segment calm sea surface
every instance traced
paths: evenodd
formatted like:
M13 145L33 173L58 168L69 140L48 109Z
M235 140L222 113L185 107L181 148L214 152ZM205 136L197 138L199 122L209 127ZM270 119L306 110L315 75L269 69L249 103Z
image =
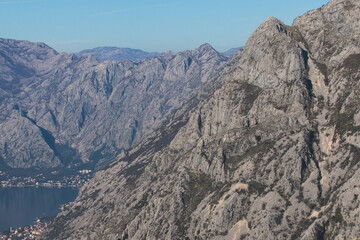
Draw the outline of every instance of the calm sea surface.
M14 228L33 224L36 218L49 217L55 216L60 211L59 208L62 204L75 200L78 193L78 189L72 188L65 188L23 187L19 187L17 188L0 188L0 232L9 229L10 226Z

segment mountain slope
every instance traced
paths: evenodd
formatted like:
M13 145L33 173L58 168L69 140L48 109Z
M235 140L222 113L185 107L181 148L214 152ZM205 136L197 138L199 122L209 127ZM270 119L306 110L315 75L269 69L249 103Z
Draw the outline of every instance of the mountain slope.
M251 35L242 53L237 53L217 76L217 82L226 83L206 99L197 104L187 103L156 131L134 148L119 156L118 160L105 169L96 173L93 179L82 188L75 202L67 209L58 215L42 238L55 239L297 239L356 239L360 237L359 220L359 178L360 174L359 151L359 78L360 71L359 14L360 2L353 0L333 0L324 6L296 19L291 27L274 18L270 17Z
M16 42L20 47L13 43L7 45L0 51L4 59L4 65L8 64L10 70L4 72L2 76L9 86L1 83L0 126L0 155L7 165L14 168L40 167L41 168L56 167L89 162L103 166L110 162L118 154L140 140L147 131L160 122L168 113L177 108L192 94L193 90L201 86L224 65L227 59L216 52L211 46L206 44L193 51L187 51L177 54L169 53L137 63L129 61L100 63L91 54L78 57L72 54L57 54L47 46L45 54L37 50L37 44L26 42L7 40L2 40L4 45L8 42ZM21 64L30 69L31 74L20 76L13 66ZM28 56L26 48L35 49L35 55ZM16 63L18 59L25 62Z
M96 48L83 50L76 54L79 56L86 54L91 54L97 57L100 61L104 61L108 60L113 61L118 61L129 60L135 62L137 62L147 58L151 58L156 57L162 54L163 53L151 52L147 52L137 49L126 48L110 47L98 47Z

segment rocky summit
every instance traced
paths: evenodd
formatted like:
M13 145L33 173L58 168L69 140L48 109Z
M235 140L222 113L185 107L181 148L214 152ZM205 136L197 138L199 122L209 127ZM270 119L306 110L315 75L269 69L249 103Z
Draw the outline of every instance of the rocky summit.
M57 216L41 239L360 239L360 233L360 131L359 92L360 64L360 2L356 0L332 0L321 8L311 11L296 19L292 26L287 26L278 19L270 17L252 34L241 53L237 53L215 78L224 85L203 99L186 103L137 146L123 153L107 168L96 173L93 179L82 188L75 202Z
M1 167L22 168L50 168L70 166L77 164L89 163L99 168L109 163L121 152L139 142L148 131L159 123L172 111L193 95L193 91L203 85L222 68L228 59L217 52L209 45L205 44L194 50L175 54L169 52L154 58L144 60L136 63L128 60L100 63L93 55L83 55L79 57L73 54L58 53L43 43L35 43L5 39L0 39L0 161Z

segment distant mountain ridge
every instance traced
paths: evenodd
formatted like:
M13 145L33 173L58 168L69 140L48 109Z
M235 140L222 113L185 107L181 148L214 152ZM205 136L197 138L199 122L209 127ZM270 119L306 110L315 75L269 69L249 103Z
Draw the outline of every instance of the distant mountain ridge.
M111 47L95 47L97 48L83 50L75 54L78 56L80 56L84 54L91 54L95 56L101 61L107 61L105 60L114 61L118 61L127 60L125 59L135 62L137 62L147 58L151 58L156 57L164 53L154 52L148 52L138 49L127 48Z
M77 53L74 53L78 56L81 56L85 54L91 54L98 58L101 62L106 61L118 61L129 60L135 62L141 61L142 60L159 56L165 53L155 52L148 52L138 49L127 48L113 47L95 47L97 48L83 50ZM227 57L231 57L239 50L243 47L239 47L237 48L232 48L224 52L219 53Z
M243 49L243 47L239 47L235 48L232 48L224 52L222 52L220 53L225 56L232 57L237 51L238 53L238 51Z

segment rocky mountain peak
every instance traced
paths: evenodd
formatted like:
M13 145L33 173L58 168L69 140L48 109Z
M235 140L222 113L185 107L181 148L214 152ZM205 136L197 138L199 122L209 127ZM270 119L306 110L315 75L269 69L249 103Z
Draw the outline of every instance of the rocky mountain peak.
M298 39L314 59L316 57L318 65L327 62L330 67L334 67L343 61L344 58L359 51L360 47L359 37L360 33L360 16L358 13L360 9L360 2L351 0L341 1L336 0L332 1L320 8L309 12L295 19L293 25L301 34L302 35L296 34ZM320 67L324 73L325 73L324 67ZM336 48L332 46L337 46Z
M204 44L203 44L194 50L195 55L199 55L197 56L202 57L219 56L220 55L210 44L206 43Z
M247 40L247 44L261 43L262 44L271 44L275 37L276 38L280 36L287 35L288 35L288 30L286 26L283 22L278 19L274 17L268 17L251 35L248 41ZM266 42L260 41L265 39L266 37L268 41Z
M331 30L336 32L333 34L338 34L352 38L356 37L360 32L359 19L358 12L360 8L360 4L359 1L353 0L334 0L320 8L309 12L295 19L293 25L299 27L309 23L308 27L308 31L312 31L316 29L325 28L318 33L323 34ZM333 27L333 30L328 28Z
M291 27L287 26L281 21L273 17L269 17L258 27L250 37L242 51L234 56L234 67L239 69L231 74L230 77L231 78L257 85L261 87L276 87L284 81L292 82L296 79L300 79L301 72L304 67L304 63L302 59L302 54L301 49L297 48L293 35L291 31ZM283 64L290 64L285 68L277 66L278 62L273 60L276 59ZM290 68L292 72L288 72Z
M205 52L210 51L216 51L209 43L205 43L201 45L197 48L195 49L198 51L207 51Z

